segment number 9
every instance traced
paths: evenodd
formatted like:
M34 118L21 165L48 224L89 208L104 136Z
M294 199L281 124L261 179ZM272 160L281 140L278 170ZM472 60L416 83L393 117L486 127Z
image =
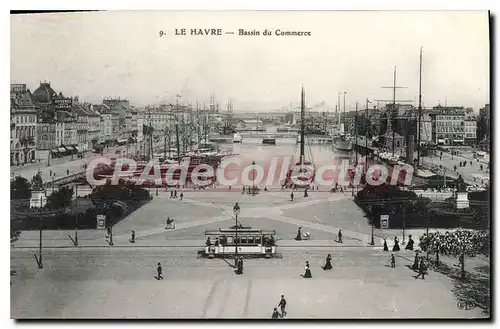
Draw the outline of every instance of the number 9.
M159 31L159 37L161 37L166 34L162 31Z

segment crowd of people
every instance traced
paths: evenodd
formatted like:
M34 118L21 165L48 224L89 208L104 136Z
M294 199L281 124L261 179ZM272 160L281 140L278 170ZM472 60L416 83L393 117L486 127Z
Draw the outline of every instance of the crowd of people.
M434 253L438 252L444 255L458 256L464 253L469 256L474 256L479 253L483 253L484 254L488 252L487 247L489 240L489 233L484 231L462 230L451 231L447 231L444 233L439 232L429 233L428 235L424 234L420 239L420 243L419 245L422 251Z

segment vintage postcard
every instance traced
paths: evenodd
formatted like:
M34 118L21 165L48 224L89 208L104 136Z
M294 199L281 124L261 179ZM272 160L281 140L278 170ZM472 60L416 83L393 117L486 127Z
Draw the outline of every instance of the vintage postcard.
M86 12L11 14L10 139L10 315L15 319L443 319L458 318L489 319L491 310L490 161L491 156L489 12L481 11L98 11Z

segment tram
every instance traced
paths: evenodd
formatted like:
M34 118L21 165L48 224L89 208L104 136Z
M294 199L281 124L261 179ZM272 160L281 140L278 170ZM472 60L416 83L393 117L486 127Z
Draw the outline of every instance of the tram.
M237 255L245 257L260 257L271 258L276 256L276 246L274 237L276 234L275 230L269 230L253 229L249 227L240 227L236 228L234 226L228 229L210 230L205 231L206 241L206 245L203 252L203 256L208 258L223 257L234 257L236 245L237 247Z

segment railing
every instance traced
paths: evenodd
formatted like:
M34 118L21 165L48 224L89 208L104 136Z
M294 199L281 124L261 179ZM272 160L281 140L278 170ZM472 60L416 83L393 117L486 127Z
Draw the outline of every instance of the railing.
M44 185L45 188L51 188L53 183L54 187L56 186L66 184L82 178L85 178L87 172L83 171L81 172L62 177L48 181L45 182Z

